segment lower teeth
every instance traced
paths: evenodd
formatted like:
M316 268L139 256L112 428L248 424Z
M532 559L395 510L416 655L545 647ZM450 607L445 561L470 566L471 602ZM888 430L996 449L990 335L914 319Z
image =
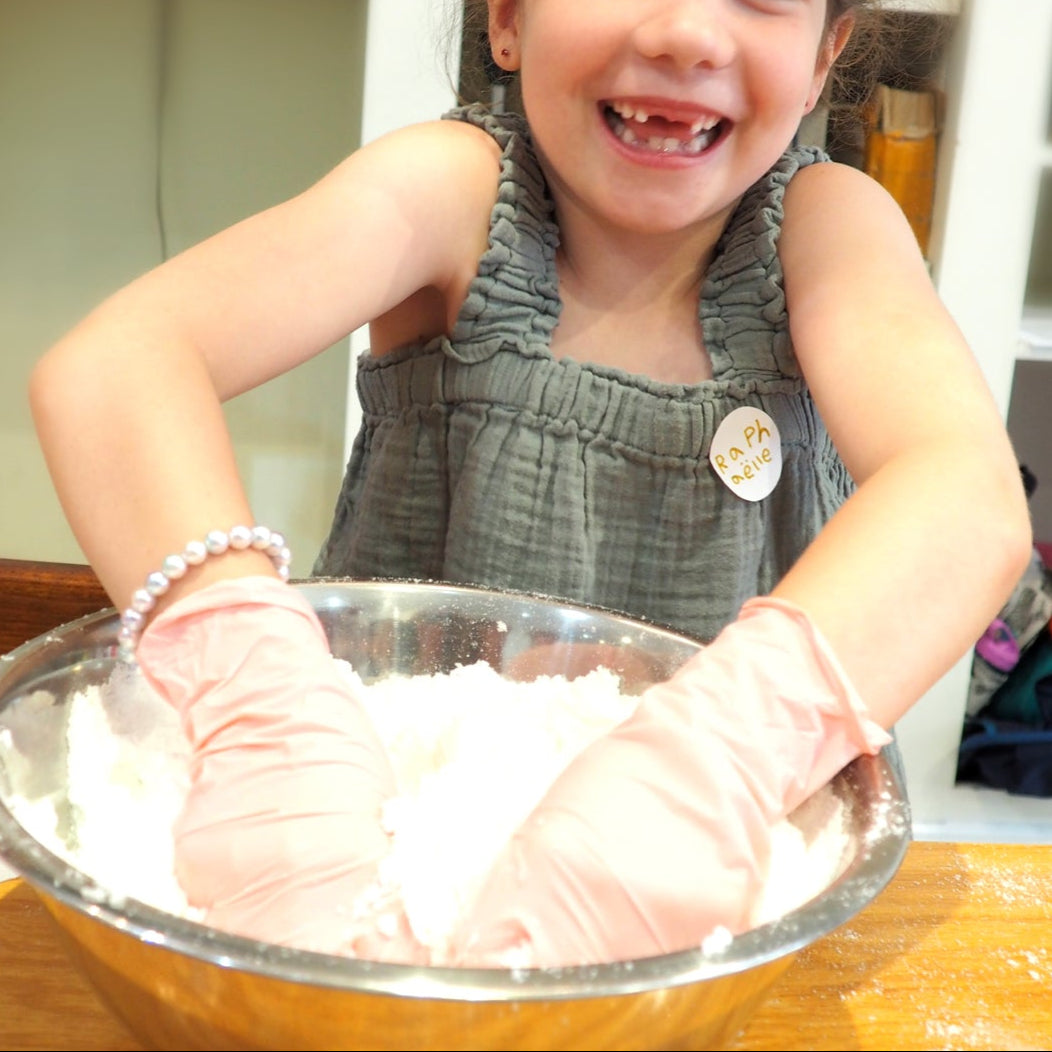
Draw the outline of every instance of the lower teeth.
M704 151L715 139L718 132L718 126L702 132L687 141L672 137L651 136L644 139L637 135L616 112L610 111L609 123L615 134L625 144L635 146L644 146L652 151L664 154L680 154L694 156Z

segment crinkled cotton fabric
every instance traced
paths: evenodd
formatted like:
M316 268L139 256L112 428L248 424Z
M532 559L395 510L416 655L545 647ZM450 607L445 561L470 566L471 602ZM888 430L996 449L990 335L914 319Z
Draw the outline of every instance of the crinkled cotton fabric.
M489 242L452 333L378 357L363 355L358 366L358 390L363 416L328 537L315 565L316 575L428 579L529 591L618 610L709 640L736 615L745 599L771 590L848 495L853 486L812 401L792 349L778 248L785 188L799 168L826 159L818 149L794 147L745 195L722 236L699 295L699 319L714 378L694 385L664 383L618 369L553 356L549 347L561 310L555 257L560 238L552 201L524 119L514 114L494 115L475 105L446 115L476 124L492 134L502 150L498 197L492 212ZM707 459L719 422L742 405L760 408L774 418L781 436L783 471L774 492L759 502L746 501L729 489Z

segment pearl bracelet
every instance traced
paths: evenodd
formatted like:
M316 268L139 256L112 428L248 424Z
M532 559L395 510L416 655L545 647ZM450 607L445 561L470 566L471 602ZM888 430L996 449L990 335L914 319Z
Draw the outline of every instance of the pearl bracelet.
M190 568L202 564L211 556L219 556L231 551L252 549L263 552L269 556L280 578L284 581L288 581L291 554L283 535L264 526L235 525L229 531L211 530L203 540L191 540L181 553L168 555L163 561L160 569L149 574L143 586L134 592L130 605L121 615L118 639L122 656L129 658L133 655L149 614L155 607L158 599L167 593L173 581L183 578Z

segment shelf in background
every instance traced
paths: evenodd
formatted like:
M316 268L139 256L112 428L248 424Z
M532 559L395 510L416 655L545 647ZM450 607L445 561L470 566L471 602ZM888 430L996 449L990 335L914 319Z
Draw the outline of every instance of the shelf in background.
M1023 316L1020 323L1018 350L1016 356L1017 360L1052 361L1052 307L1044 308L1024 308Z
M1052 843L1052 799L1013 795L1006 792L972 784L960 784L944 789L938 810L945 818L914 821L913 834L916 840L987 843Z

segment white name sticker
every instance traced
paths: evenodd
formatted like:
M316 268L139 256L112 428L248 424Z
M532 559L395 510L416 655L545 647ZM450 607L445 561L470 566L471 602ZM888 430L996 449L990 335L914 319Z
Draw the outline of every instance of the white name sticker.
M709 459L717 474L730 489L744 500L756 502L762 500L772 492L780 477L782 469L782 456L780 436L776 423L768 414L757 408L745 406L732 411L721 423L711 444Z

